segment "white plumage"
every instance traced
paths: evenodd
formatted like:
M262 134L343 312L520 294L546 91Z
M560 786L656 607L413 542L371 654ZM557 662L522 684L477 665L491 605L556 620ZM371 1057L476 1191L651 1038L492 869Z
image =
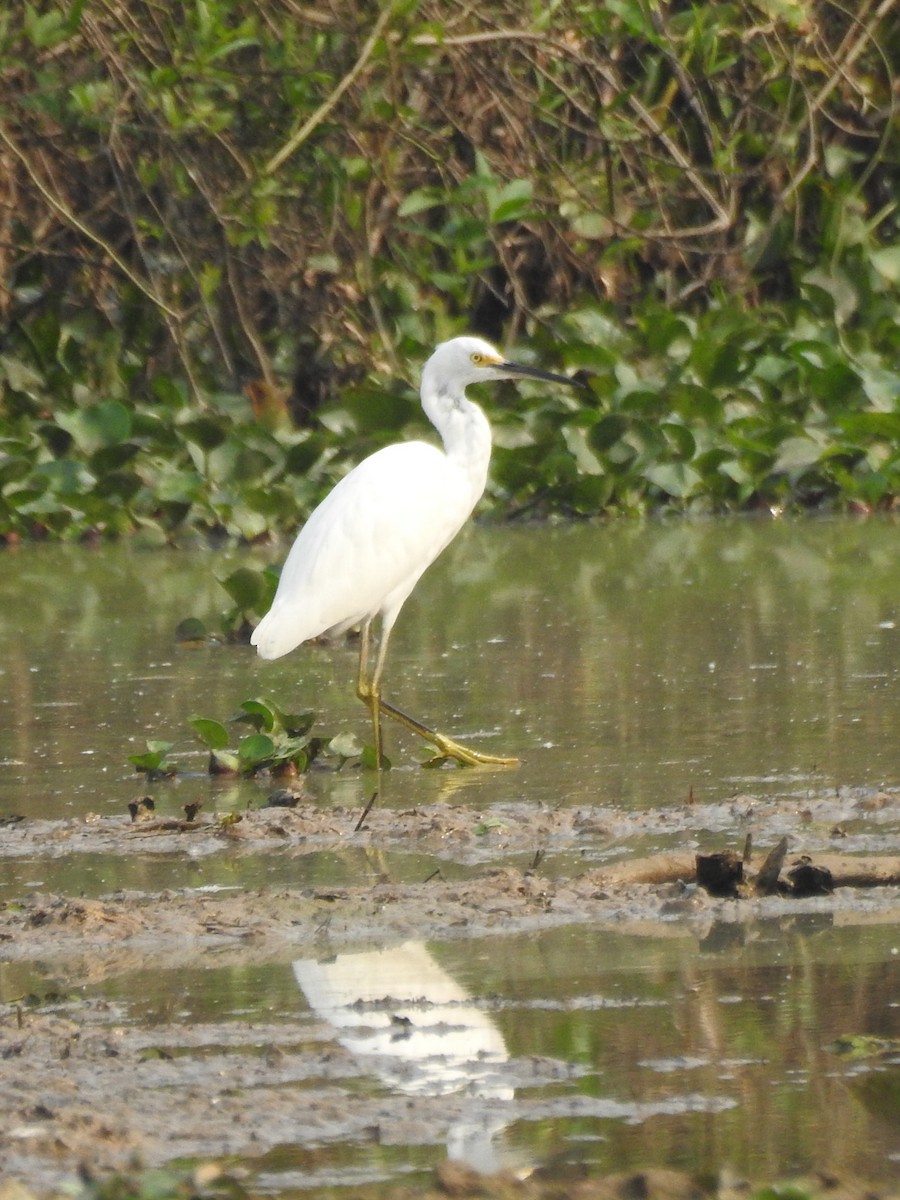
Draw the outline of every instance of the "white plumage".
M424 367L421 386L422 407L442 438L443 450L421 440L391 445L372 454L342 479L311 515L297 537L286 560L271 609L250 638L263 659L277 659L305 641L327 632L338 633L358 624L362 629L358 694L371 708L377 763L381 761L380 715L386 713L433 742L442 753L464 762L512 762L465 749L381 700L380 683L390 632L402 606L425 570L457 534L485 489L491 449L491 428L482 410L464 395L467 385L522 375L571 384L569 379L506 361L490 344L473 337L459 337L438 346ZM367 675L371 624L376 616L381 618L381 641L374 672Z

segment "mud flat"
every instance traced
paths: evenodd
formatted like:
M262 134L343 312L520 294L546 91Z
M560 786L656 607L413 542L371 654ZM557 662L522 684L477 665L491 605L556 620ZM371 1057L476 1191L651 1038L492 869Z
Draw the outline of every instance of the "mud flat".
M588 925L636 936L702 939L716 925L749 925L779 914L822 913L840 925L900 924L900 795L860 792L789 805L741 798L722 806L685 805L638 814L593 808L532 810L523 804L484 814L440 805L401 812L373 809L358 829L359 813L301 803L224 818L92 818L55 821L8 821L0 831L0 860L73 863L79 854L201 859L266 853L299 862L307 854L364 848L373 854L414 850L434 864L426 876L412 881L383 875L352 884L213 890L186 887L85 896L38 890L7 899L0 910L0 977L14 982L16 967L65 984L62 992L5 993L0 1011L0 1181L21 1180L34 1195L48 1196L85 1170L94 1175L174 1161L255 1160L298 1140L298 1089L302 1089L303 1137L312 1145L376 1142L406 1147L440 1142L448 1121L465 1116L466 1093L419 1096L413 1106L403 1093L343 1087L359 1074L350 1051L335 1041L330 1025L298 1007L297 1019L133 1022L117 1004L96 995L96 984L135 970L176 971L207 963L219 966L285 963L408 943L478 939ZM561 1058L510 1057L497 1067L507 1096L520 1091L515 1116L534 1120L554 1108L546 1089L579 1069ZM713 897L695 883L696 848L699 837L746 856L746 881L733 897ZM804 861L824 866L832 888L798 896L788 880L791 868ZM752 883L770 848L787 837L778 885L758 895ZM445 1194L469 1194L475 1178L446 1165L433 1185ZM505 1175L494 1188L540 1196L539 1173L525 1181ZM617 1195L618 1183L595 1181L565 1194ZM671 1175L668 1194L700 1194L687 1177ZM666 1194L659 1176L642 1194ZM451 868L465 868L465 878L447 878ZM509 1121L509 1100L497 1102ZM746 833L760 849L747 850Z

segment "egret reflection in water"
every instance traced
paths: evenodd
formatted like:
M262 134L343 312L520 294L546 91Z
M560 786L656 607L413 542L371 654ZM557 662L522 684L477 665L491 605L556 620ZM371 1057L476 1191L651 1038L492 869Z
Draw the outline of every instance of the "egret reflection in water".
M504 1077L503 1067L510 1059L502 1034L493 1020L437 962L423 943L410 941L394 947L317 959L298 959L293 964L294 976L312 1010L334 1028L338 1042L390 1089L413 1097L438 1097L461 1093L467 1098L464 1114L449 1122L446 1137L448 1157L488 1173L515 1166L497 1135L511 1121L514 1090Z

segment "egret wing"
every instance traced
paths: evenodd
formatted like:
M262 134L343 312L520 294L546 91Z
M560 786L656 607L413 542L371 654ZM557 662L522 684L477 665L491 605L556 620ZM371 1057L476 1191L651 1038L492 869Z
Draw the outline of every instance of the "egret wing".
M263 658L281 657L303 641L330 630L340 630L381 613L395 615L423 572L456 534L476 503L463 472L437 448L424 442L407 442L384 448L362 462L340 482L311 515L293 545L283 569L272 608L254 632L253 640Z

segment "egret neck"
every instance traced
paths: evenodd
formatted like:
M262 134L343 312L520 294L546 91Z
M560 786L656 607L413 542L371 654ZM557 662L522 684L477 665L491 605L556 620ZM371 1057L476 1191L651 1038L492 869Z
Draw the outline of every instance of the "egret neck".
M486 485L492 445L491 429L488 420L480 407L465 396L465 387L457 385L436 386L430 377L426 365L421 386L421 401L424 412L440 434L448 459L463 472L471 487L473 508L482 494Z

